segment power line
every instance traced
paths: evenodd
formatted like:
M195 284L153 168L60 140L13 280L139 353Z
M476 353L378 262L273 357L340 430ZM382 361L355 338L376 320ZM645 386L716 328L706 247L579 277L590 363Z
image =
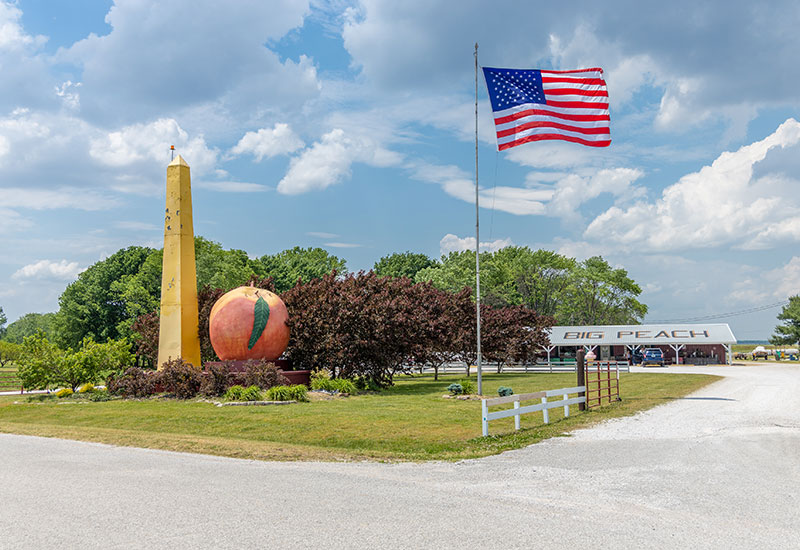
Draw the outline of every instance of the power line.
M770 304L733 312L682 319L656 320L647 322L658 323L679 323L711 320L737 316L750 314L778 307L783 306L789 303L788 299L782 301Z

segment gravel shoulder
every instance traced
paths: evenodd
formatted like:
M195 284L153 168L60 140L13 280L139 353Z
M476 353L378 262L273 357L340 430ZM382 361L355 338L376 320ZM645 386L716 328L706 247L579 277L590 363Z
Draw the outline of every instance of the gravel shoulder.
M137 548L329 547L338 548L460 548L477 544L490 548L525 548L544 543L553 546L607 544L619 548L800 547L800 367L759 365L742 367L670 367L659 372L693 372L725 375L724 379L689 396L627 418L618 419L522 449L482 459L451 463L400 464L259 462L12 435L0 434L0 547Z

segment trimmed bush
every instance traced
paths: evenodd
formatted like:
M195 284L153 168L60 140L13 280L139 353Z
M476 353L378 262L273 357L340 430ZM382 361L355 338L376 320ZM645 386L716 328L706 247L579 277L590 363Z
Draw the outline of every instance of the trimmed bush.
M70 388L62 388L55 392L56 397L61 398L69 397L70 396L74 393L72 389Z
M200 389L200 393L207 396L222 396L235 382L235 378L230 371L227 361L220 364L207 365L204 371Z
M279 370L274 363L265 361L248 360L245 364L245 369L244 382L246 386L257 386L262 389L266 390L274 386L289 384L289 380L281 374Z
M87 383L82 385L78 388L77 393L83 394L86 393L90 393L95 391L95 386L91 383Z
M274 386L267 391L267 399L274 401L288 401L292 400L301 401L308 401L307 393L307 389L305 385L282 385L278 386Z
M502 397L513 395L513 390L511 387L501 386L498 389L498 395Z
M157 373L154 371L146 371L140 368L134 367L128 369L121 375L117 376L113 375L108 377L106 384L107 389L111 394L120 395L126 397L147 397L155 393Z
M463 393L463 388L461 384L456 383L452 383L447 387L447 391L449 392L453 395L459 395Z
M195 397L199 392L203 377L200 370L182 359L178 358L164 363L161 370L157 374L157 383L162 387L164 391L171 394L180 399L189 399Z

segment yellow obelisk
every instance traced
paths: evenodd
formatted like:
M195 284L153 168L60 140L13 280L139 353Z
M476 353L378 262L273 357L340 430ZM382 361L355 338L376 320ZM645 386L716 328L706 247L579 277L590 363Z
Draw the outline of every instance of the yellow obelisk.
M179 155L167 166L166 202L161 300L158 364L159 369L167 360L181 358L199 368L201 364L201 358L198 325L198 308L195 253L193 229L190 169L184 159Z

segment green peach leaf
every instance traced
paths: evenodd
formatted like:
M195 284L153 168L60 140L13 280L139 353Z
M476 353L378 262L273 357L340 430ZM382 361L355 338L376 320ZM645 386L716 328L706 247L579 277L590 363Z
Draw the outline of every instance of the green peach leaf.
M248 350L253 348L265 329L268 322L270 312L268 303L259 295L254 307L254 321L250 339L248 345Z

